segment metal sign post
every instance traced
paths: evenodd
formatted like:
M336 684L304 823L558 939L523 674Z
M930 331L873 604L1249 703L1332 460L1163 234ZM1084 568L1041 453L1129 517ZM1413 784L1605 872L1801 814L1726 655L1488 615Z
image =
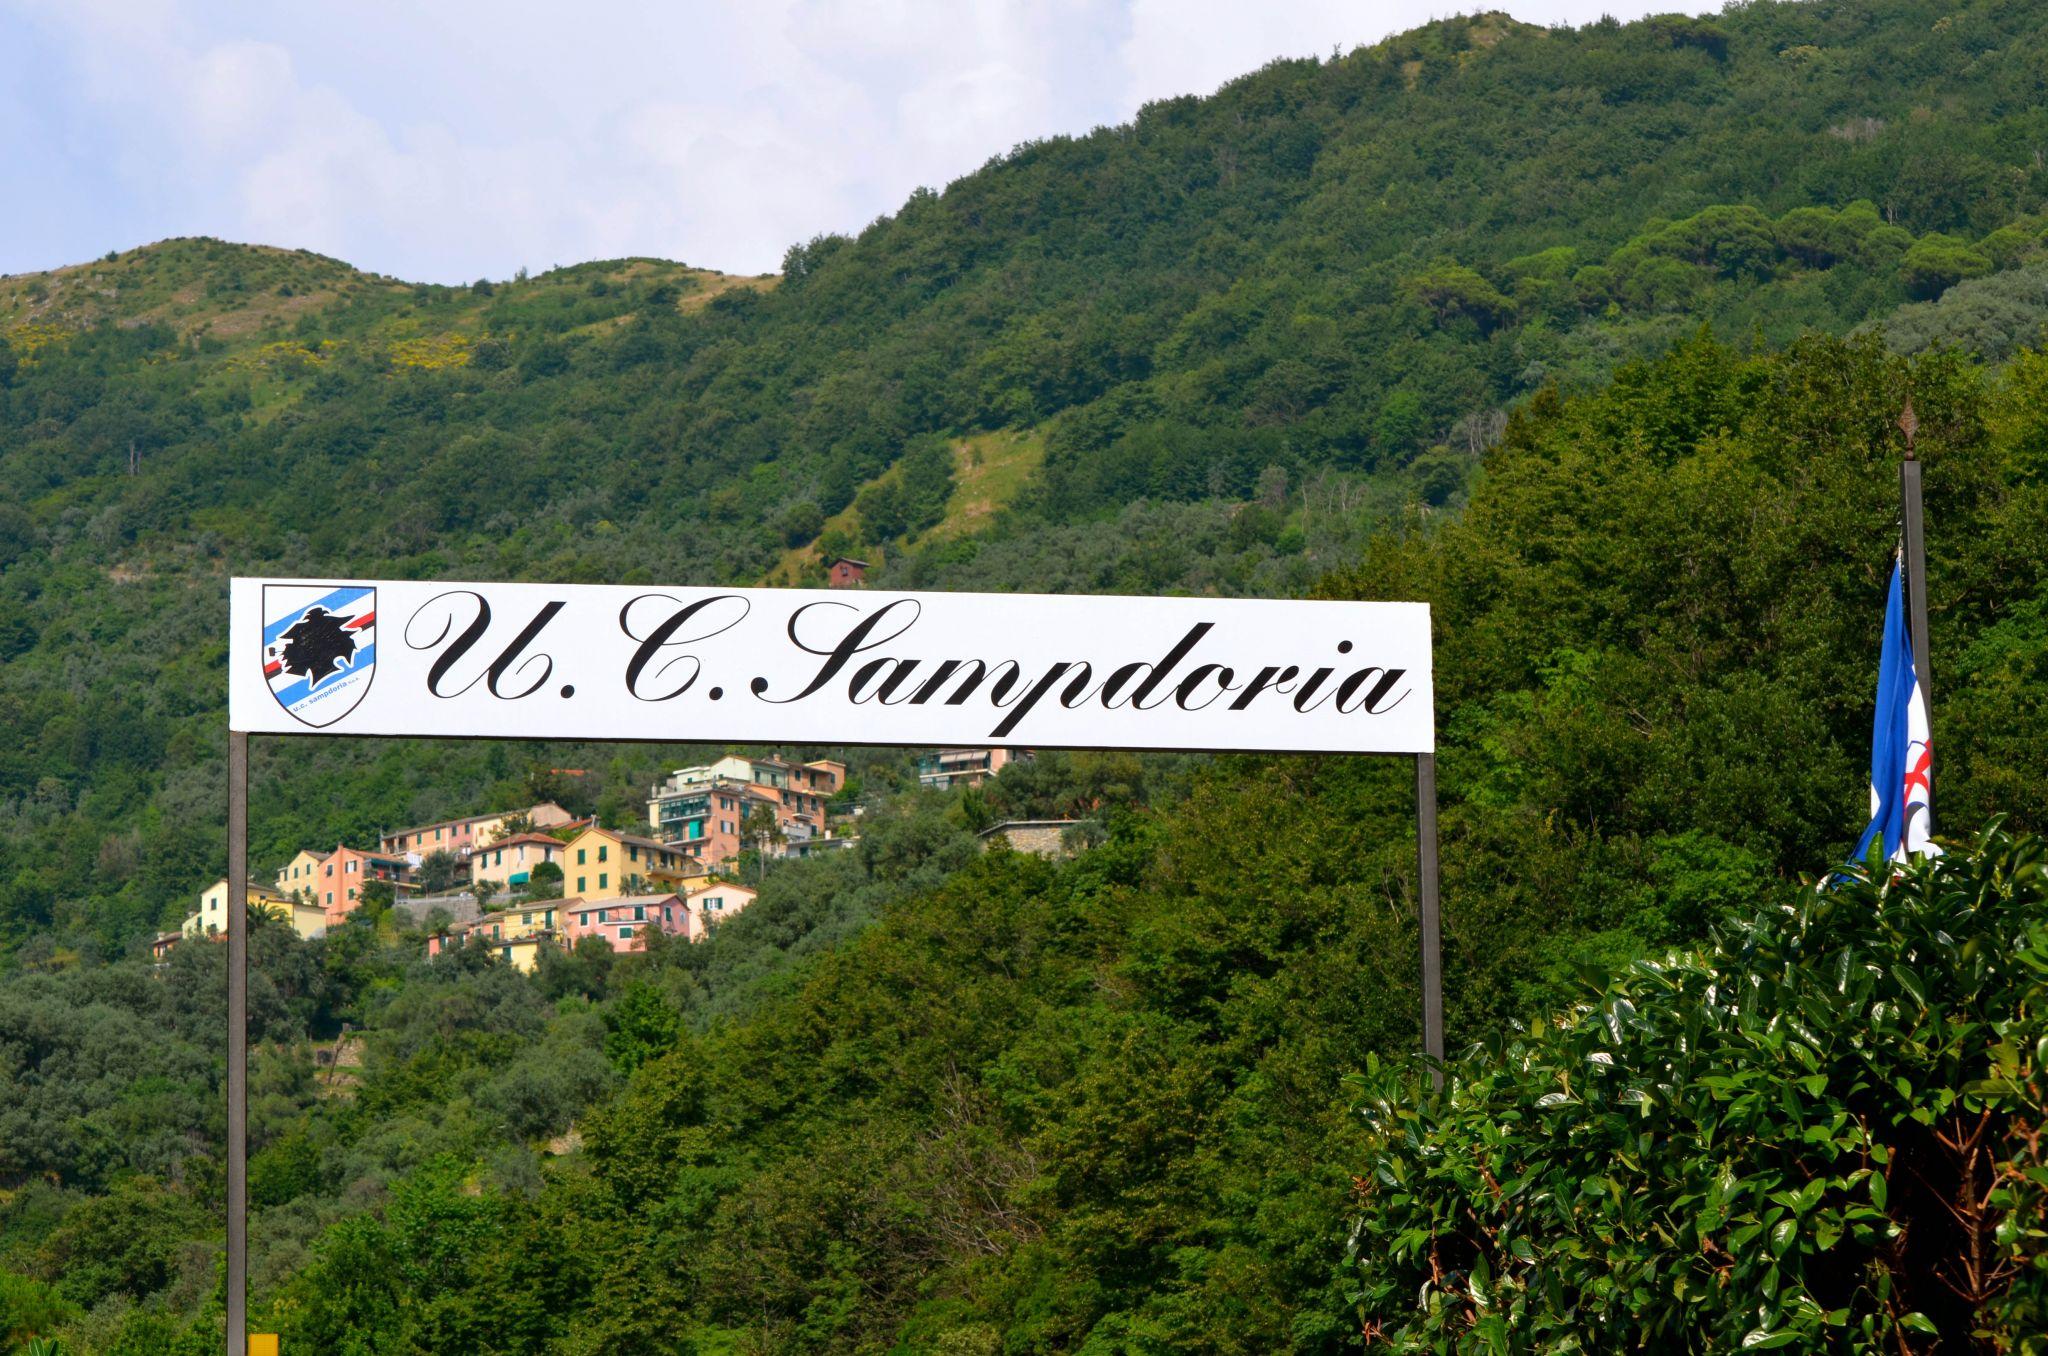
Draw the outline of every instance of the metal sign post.
M1440 1090L1444 1047L1432 648L1429 611L1425 604L1061 596L680 589L443 582L235 579L230 586L226 1339L230 1356L248 1356L248 752L250 735L552 738L584 741L924 746L1023 743L1052 748L1401 754L1415 757L1423 1047Z
M248 734L230 730L229 743L227 932L229 961L228 987L227 1150L227 1243L226 1321L229 1356L247 1356L247 1243L248 993L247 842Z
M1441 948L1441 921L1435 760L1433 753L1416 754L1418 857L1418 899L1420 928L1423 1053L1432 1061L1431 1086L1440 1091L1443 1087L1442 1063L1445 1057Z

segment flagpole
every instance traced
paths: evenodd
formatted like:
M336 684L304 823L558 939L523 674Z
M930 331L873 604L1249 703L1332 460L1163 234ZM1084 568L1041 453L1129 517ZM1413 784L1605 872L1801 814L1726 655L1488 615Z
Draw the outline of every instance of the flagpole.
M1932 716L1931 681L1925 574L1924 522L1922 496L1922 467L1916 452L1917 419L1909 397L1898 422L1905 439L1905 453L1901 468L1902 523L1909 625L1916 679L1927 714L1931 737ZM1930 830L1932 825L1931 769L1927 811Z

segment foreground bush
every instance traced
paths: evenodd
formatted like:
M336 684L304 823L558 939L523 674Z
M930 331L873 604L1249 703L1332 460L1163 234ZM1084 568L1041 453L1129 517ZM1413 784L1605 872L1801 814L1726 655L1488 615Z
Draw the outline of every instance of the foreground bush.
M1362 1110L1376 1137L1350 1245L1363 1335L1369 1348L1469 1352L1823 1350L2048 1352L2048 1257L2041 1136L2048 1028L2041 1011L2048 974L2048 886L2042 842L1992 831L1972 846L1889 879L1857 871L1731 928L1707 950L1640 964L1555 1021L1503 1034L1455 1062L1445 1095L1428 1095L1413 1074L1375 1069L1365 1077Z

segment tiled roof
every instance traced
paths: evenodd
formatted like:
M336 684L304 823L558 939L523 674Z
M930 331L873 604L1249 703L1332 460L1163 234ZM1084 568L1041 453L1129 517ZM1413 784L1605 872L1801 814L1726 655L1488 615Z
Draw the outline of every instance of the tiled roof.
M409 827L381 835L387 839L398 838L421 833L438 828L458 827L462 825L515 817L520 811L503 811L456 818Z
M694 900L703 895L728 892L745 895L750 899L758 897L758 891L746 886L729 882L724 882L695 888L689 892L688 899Z
M323 861L344 851L366 859L403 864L405 858L399 853L387 852L380 848L358 849L342 843L334 852L320 855Z
M600 908L612 908L622 906L657 905L670 901L681 902L681 897L671 892L667 893L626 896L587 901L580 898L572 902L565 901L564 911L570 913L580 913Z
M673 844L664 843L647 837L616 830L593 828L588 832L594 832L613 839L623 845L628 844L674 854L680 850Z

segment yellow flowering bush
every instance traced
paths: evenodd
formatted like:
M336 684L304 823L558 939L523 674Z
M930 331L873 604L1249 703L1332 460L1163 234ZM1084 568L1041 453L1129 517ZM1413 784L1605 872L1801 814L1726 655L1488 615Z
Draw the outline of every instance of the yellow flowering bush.
M339 341L328 339L311 345L297 340L275 341L234 356L228 363L230 368L295 371L307 366L325 363L341 346Z
M393 366L429 370L467 366L471 360L472 340L464 334L451 332L441 335L410 338L393 342L389 351Z
M73 332L60 325L46 322L25 322L14 326L7 332L7 341L22 363L34 363L38 350L69 338Z

